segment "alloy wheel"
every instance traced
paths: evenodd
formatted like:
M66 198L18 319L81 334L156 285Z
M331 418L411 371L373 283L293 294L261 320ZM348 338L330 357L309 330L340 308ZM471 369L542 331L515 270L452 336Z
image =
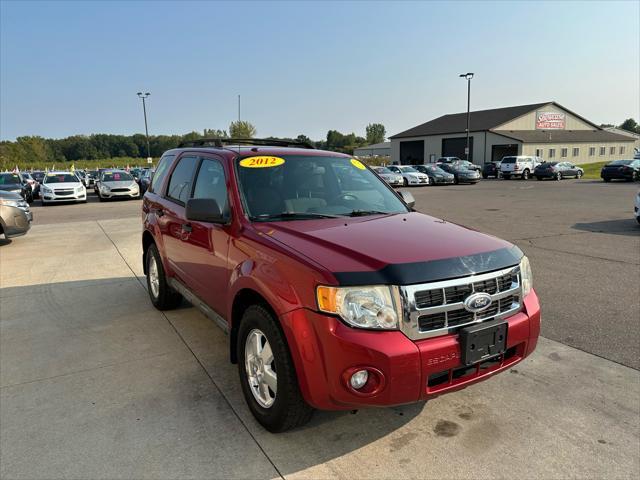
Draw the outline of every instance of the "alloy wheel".
M264 333L258 329L252 329L246 337L245 346L245 369L250 389L255 399L262 408L270 408L275 402L277 391L277 377L275 363L273 353L270 345Z
M150 258L148 268L149 281L151 292L154 298L158 298L159 294L160 286L158 267L155 256L150 254Z

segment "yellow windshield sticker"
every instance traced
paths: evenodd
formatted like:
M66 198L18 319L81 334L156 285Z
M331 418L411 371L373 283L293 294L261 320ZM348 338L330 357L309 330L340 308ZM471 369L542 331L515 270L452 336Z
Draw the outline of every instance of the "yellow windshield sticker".
M351 164L355 166L355 167L359 169L364 170L366 169L365 165L363 163L356 159L351 159Z
M239 162L240 166L247 168L269 168L278 166L284 164L285 162L284 158L269 156L256 156L243 159Z

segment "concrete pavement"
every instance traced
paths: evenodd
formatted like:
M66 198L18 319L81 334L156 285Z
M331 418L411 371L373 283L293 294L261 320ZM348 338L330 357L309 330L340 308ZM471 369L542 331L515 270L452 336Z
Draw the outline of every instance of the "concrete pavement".
M166 314L154 310L148 300L141 275L139 217L126 218L34 226L27 236L0 247L0 477L8 478L452 478L636 478L640 473L640 375L637 371L548 339L541 339L537 352L515 369L469 389L422 404L349 413L318 412L308 426L279 436L266 433L252 418L242 399L236 367L227 363L227 338L207 319L187 304Z

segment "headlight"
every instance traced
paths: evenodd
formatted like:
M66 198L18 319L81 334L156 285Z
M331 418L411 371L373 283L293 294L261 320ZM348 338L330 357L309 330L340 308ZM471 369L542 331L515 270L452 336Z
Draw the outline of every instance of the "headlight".
M520 263L521 285L522 283L523 298L527 296L531 292L532 288L532 280L533 282L531 267L528 258L524 255Z
M52 191L52 189L44 185L42 185L41 188L43 191L43 192L47 193L51 193Z
M317 300L319 310L327 313L339 315L344 321L353 326L362 328L388 330L398 329L402 311L400 297L397 287L391 286L334 287L320 286L317 290Z
M109 192L110 190L110 188L109 187L105 185L102 185L101 184L100 189L106 192Z

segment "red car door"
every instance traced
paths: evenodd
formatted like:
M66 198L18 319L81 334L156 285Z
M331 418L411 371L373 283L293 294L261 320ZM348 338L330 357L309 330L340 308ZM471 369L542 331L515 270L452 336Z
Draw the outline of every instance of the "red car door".
M186 202L190 198L194 179L199 160L197 155L186 153L178 159L173 170L170 174L164 196L159 202L158 223L162 237L167 264L173 274L185 283L189 288L193 288L187 274L189 263L193 262L192 254L185 241L189 237L186 225L185 210Z
M188 256L180 267L184 275L189 279L190 287L196 295L221 316L225 314L227 305L227 290L229 282L228 255L230 239L230 224L220 224L186 220L180 229L182 248L188 252ZM227 179L230 178L225 171L224 164L220 159L212 155L201 155L194 182L191 198L208 198L215 199L227 219L229 219L229 208Z

